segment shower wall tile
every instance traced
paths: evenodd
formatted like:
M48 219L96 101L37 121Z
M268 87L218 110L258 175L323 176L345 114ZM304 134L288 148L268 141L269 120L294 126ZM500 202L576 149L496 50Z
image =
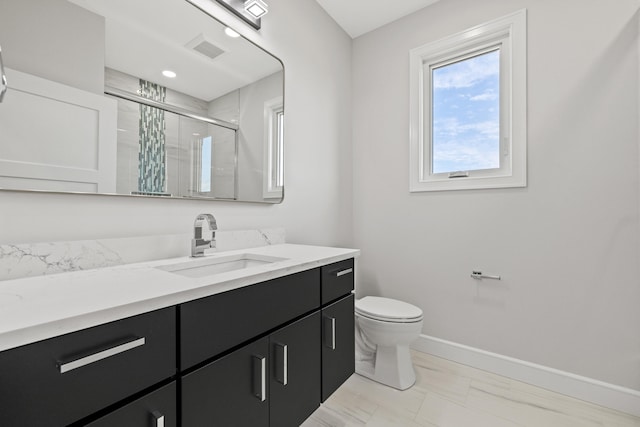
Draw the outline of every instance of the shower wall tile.
M166 179L166 134L165 111L160 109L141 104L139 104L139 162L138 191L143 193L162 194L167 194ZM157 84L140 79L140 91L142 97L155 101L164 103L166 99L166 88Z

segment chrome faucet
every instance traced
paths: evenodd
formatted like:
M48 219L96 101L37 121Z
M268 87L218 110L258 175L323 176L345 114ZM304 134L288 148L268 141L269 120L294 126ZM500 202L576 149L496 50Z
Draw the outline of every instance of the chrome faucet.
M191 242L191 257L197 257L204 256L205 249L210 248L216 248L215 232L217 229L217 224L213 215L209 214L201 214L196 217L194 224L194 237ZM203 225L207 223L211 236L210 240L204 239L203 236Z

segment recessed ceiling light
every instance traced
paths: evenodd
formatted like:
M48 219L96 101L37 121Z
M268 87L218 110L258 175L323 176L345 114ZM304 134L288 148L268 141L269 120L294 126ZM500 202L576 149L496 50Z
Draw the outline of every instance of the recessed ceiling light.
M226 27L224 31L227 36L234 38L236 38L240 36L241 35L234 30L228 27Z
M244 4L244 9L250 14L257 19L265 15L268 11L268 6L264 1L260 0L246 0Z
M165 70L161 72L165 77L170 78L174 78L178 75L176 73L170 70Z

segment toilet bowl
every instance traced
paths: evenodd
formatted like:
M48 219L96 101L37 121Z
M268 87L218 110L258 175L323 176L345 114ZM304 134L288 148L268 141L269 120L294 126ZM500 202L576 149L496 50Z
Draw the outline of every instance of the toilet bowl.
M415 373L410 355L409 346L420 334L423 321L422 310L410 304L397 300L386 298L367 296L355 302L355 324L356 358L355 369L356 373L386 385L402 390L409 388L415 383Z

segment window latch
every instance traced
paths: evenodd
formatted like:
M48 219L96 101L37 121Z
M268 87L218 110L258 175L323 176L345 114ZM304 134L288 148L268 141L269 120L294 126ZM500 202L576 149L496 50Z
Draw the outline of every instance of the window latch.
M462 178L469 177L469 171L457 171L449 173L448 178Z

